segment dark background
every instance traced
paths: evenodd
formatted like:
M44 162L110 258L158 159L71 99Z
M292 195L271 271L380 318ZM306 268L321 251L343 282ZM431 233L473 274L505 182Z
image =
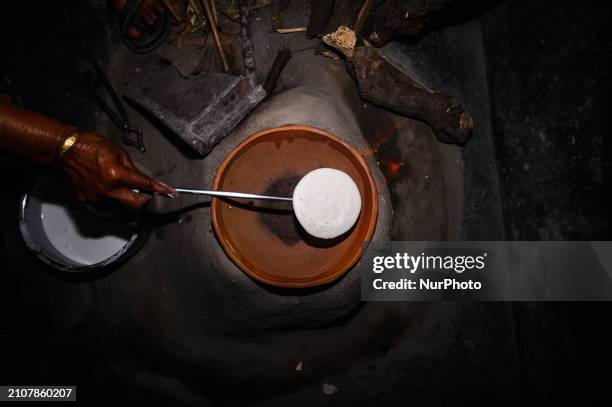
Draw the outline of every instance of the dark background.
M606 2L517 0L502 2L457 2L447 13L435 20L423 36L405 43L403 50L420 68L427 69L438 88L459 97L480 118L478 134L464 149L466 197L463 236L469 240L611 240L610 209L610 156L609 105L612 39L607 28L612 20L611 7ZM435 375L420 375L416 367L376 397L383 403L403 398L402 394L421 394L420 403L429 405L470 403L520 404L531 405L555 402L611 401L609 387L611 361L610 305L606 303L512 303L510 321L516 366L490 365L497 348L493 344L476 359L466 360L460 349L448 359L439 361ZM96 373L96 362L104 359L113 348L97 349L95 339L82 332L78 344L55 339L63 334L53 323L53 311L45 306L48 286L35 277L37 272L15 262L23 247L16 237L16 201L29 176L40 171L26 163L0 159L0 181L3 187L0 203L0 250L0 384L77 383L85 390L79 396L95 405L115 400L111 394L93 396L96 386L104 383L116 386L116 393L135 400L146 400L146 395L134 394L120 382ZM96 108L62 69L60 59L71 63L69 27L66 23L63 1L5 5L0 17L2 32L0 68L9 73L26 107L83 127L93 122ZM107 33L100 7L93 13L86 2L68 2L73 24L96 45L97 54L104 59ZM516 368L518 379L511 388L495 379ZM461 377L476 377L481 381L465 383ZM477 304L482 309L494 309L496 304ZM479 336L487 337L486 329L478 324Z
M609 5L590 1L516 1L505 3L483 17L481 23L486 60L491 119L501 191L506 240L608 240L612 237L610 221L610 166L612 161L607 97L611 89L610 73L612 44L608 26L612 13ZM523 399L527 404L552 401L611 400L605 389L607 367L611 361L609 315L612 309L609 303L573 304L514 304L523 388Z

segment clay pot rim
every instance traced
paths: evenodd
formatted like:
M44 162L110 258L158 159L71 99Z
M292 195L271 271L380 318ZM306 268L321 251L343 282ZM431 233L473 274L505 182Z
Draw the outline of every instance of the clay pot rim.
M378 193L375 180L366 161L360 152L352 146L331 133L321 129L305 125L289 125L261 130L248 137L236 146L221 163L216 172L212 187L213 191L218 189L222 176L225 172L227 167L242 150L256 140L271 133L290 131L294 130L311 132L327 138L342 145L350 152L365 171L368 180L366 184L372 196L372 214L367 225L364 243L369 242L374 233L378 217ZM230 259L244 272L253 279L271 286L286 288L306 288L324 285L338 279L348 272L361 258L363 245L357 250L353 254L338 271L332 274L324 275L318 278L301 281L281 281L267 278L250 269L241 259L242 257L222 234L220 224L219 213L220 200L213 197L211 201L211 212L213 228L217 239Z

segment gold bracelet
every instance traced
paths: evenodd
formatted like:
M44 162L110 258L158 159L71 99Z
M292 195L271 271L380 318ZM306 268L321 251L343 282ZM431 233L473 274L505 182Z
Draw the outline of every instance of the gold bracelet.
M70 135L66 137L60 146L59 151L59 158L61 159L66 153L75 143L81 135L81 133L77 132L75 132L70 134Z

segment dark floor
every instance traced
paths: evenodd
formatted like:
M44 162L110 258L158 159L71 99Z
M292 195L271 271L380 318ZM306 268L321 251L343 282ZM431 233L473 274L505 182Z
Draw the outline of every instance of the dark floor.
M468 240L601 240L611 239L609 190L611 155L606 98L610 85L609 71L612 45L605 29L611 16L611 6L596 2L516 0L464 9L436 22L422 38L385 48L389 56L405 64L430 88L455 96L465 104L478 125L473 138L464 149L465 183L463 239ZM326 404L369 404L458 405L462 404L529 405L558 402L610 401L606 372L611 364L609 303L465 303L443 305L442 310L453 309L446 320L443 310L435 317L439 326L458 325L408 341L399 337L394 347L374 364L356 363L352 370L333 376L340 389ZM159 401L159 394L149 397L131 390L123 381L96 367L113 351L87 332L61 332L47 301L50 289L33 260L26 255L16 230L16 199L30 175L39 172L26 164L4 159L0 161L0 178L4 186L0 207L2 276L0 286L0 383L80 383L84 400L100 406L117 400L119 393L133 401ZM60 60L72 61L69 47L58 47L67 32L63 9L49 6L49 10L29 16L28 22L39 29L15 31L3 36L3 46L17 51L0 61L1 68L11 71L28 107L80 126L90 126L97 110L61 66ZM69 2L76 30L90 38L104 61L108 34L100 1L92 13L87 2ZM270 394L259 395L259 404L319 403L313 394L321 390L307 387L288 395L279 388L280 399ZM245 403L232 388L215 390L214 404L222 405L224 391L235 404ZM99 395L95 386L112 383L116 390Z

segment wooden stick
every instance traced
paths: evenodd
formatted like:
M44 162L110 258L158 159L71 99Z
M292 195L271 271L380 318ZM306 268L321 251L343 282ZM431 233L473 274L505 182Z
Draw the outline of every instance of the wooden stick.
M203 12L201 5L195 0L188 0L188 2L191 7L196 14L196 15L201 16Z
M282 47L278 52L266 79L263 86L268 96L271 95L276 85L278 79L282 71L288 62L291 57L291 53L287 47Z
M309 20L307 30L307 37L310 38L323 34L326 26L332 14L334 6L334 0L313 0L311 3L311 7Z
M223 48L219 35L219 34L209 2L209 0L202 0L205 10L206 14L215 42L218 52L224 68L224 72L229 72L229 67Z
M363 4L360 10L355 23L353 29L356 33L360 33L373 5L374 0L364 0Z
M291 33L302 32L307 31L307 27L295 27L293 28L280 28L276 29L277 32L282 34Z
M419 34L434 14L441 11L449 5L452 0L413 0L409 2L405 0L388 0L376 7L372 22L372 32L370 35L370 41L377 47L381 47L394 38L405 36L413 36Z
M163 3L170 12L175 20L177 21L181 21L182 19L182 10L184 13L184 7L185 7L182 2L183 1L171 0L162 0Z
M215 1L214 0L210 0L211 7L214 20L214 25L218 27L218 15Z
M338 32L323 37L324 42L345 57L347 69L356 82L359 94L361 98L387 110L422 121L430 125L437 139L442 142L462 145L466 143L474 127L473 119L460 102L453 98L426 90L410 77L382 56L375 47L366 40L362 39L361 43L341 41L352 33L347 27L339 27Z

